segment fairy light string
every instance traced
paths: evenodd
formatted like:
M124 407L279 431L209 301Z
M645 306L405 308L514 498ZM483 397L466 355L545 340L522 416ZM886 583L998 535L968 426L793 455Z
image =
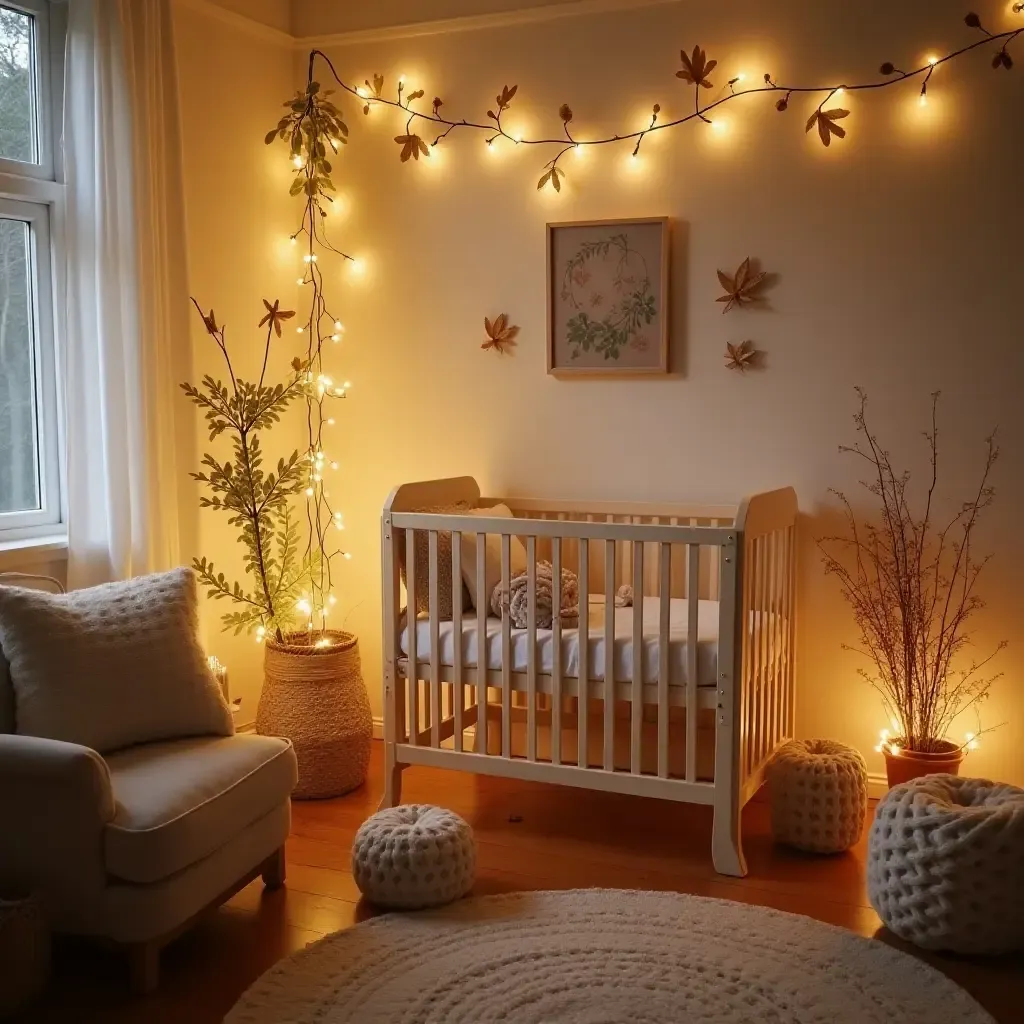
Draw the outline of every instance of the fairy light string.
M308 533L307 555L312 563L311 592L297 603L311 634L324 631L336 597L333 591L334 560L351 558L350 552L334 545L330 534L345 527L326 484L329 473L338 466L325 452L326 431L335 422L330 405L346 396L350 383L337 384L325 369L324 348L341 341L345 328L327 304L319 255L332 253L358 274L362 262L330 243L325 223L329 204L333 202L333 160L348 141L349 128L329 89L322 91L314 76L318 59L327 67L340 92L356 98L366 116L376 107L395 109L404 116L404 132L395 137L402 161L428 159L435 148L456 131L482 133L485 145L493 152L496 143L551 149L553 155L543 164L537 187L560 192L566 172L560 162L570 151L578 156L599 146L629 145L635 160L647 136L697 122L713 129L724 127L715 117L726 105L764 94L778 95L774 110L785 114L794 97L821 97L805 126L807 133L816 127L823 146L847 136L841 121L850 111L829 104L846 94L882 90L920 81L920 104L927 104L929 86L938 68L982 48L992 48L992 68L1011 70L1014 63L1008 48L1024 30L1024 25L994 33L986 29L977 13L966 14L963 22L980 37L942 56L929 56L921 67L905 71L889 61L879 67L881 78L866 82L819 85L786 85L765 72L759 85L745 88L746 74L738 73L726 80L725 93L702 103L702 97L714 89L713 73L721 67L698 46L680 53L681 67L675 76L693 90L693 112L661 121L662 104L653 104L649 121L643 128L597 138L580 138L573 132L574 112L566 102L557 109L563 132L558 136L527 137L508 130L505 121L519 87L504 85L482 121L449 117L441 112L445 101L435 96L427 110L413 106L425 97L424 89L408 90L404 76L398 78L395 98L384 95L385 76L379 74L357 86L344 81L329 56L317 48L309 53L307 87L285 103L287 111L264 141L287 141L295 175L290 192L303 200L302 218L290 241L302 250L302 272L296 283L309 295L308 314L296 332L306 336L307 480L305 490ZM1024 15L1023 1L1012 6L1014 14Z
M342 91L358 98L366 115L376 106L399 110L405 115L405 132L395 138L403 162L425 158L455 129L483 133L485 144L492 148L500 139L515 145L550 147L557 150L544 166L538 189L549 185L558 192L566 172L559 163L567 153L600 146L629 143L635 158L644 139L652 133L678 128L695 120L715 128L713 114L736 100L766 94L781 94L775 110L785 113L793 96L822 96L806 127L809 132L817 124L822 143L827 146L833 137L845 138L846 132L837 122L850 112L825 105L843 94L885 89L919 79L922 104L927 102L928 85L939 67L983 47L994 47L992 68L1010 70L1014 65L1008 47L1024 30L1024 26L996 33L988 32L977 14L971 13L963 18L967 27L980 32L980 38L942 56L929 57L922 66L906 72L888 61L880 67L882 78L867 82L820 85L791 85L778 82L766 72L761 85L742 88L746 76L740 72L727 81L728 92L702 104L702 92L714 88L711 76L720 62L708 58L700 47L681 52L682 69L675 74L693 88L694 111L670 120L659 121L661 104L653 104L650 123L641 129L590 139L577 138L569 127L574 115L567 103L558 108L564 131L561 137L527 137L508 131L503 121L519 88L515 85L502 87L484 121L449 118L442 113L443 101L436 96L427 112L412 106L425 95L421 88L407 93L404 77L399 80L395 99L384 95L384 75L377 75L356 87L343 80L328 55L316 48L310 52L308 83L313 87L316 61L321 59ZM317 107L316 94L310 94L310 114ZM1016 14L1024 14L1024 3L1012 7Z

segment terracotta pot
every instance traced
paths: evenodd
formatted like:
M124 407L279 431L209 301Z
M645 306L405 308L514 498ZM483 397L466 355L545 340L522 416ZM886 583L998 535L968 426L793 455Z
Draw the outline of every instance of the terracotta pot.
M901 748L899 755L894 755L885 750L885 756L888 784L890 788L923 776L933 774L946 774L957 775L964 756L963 750L949 741L936 741L937 751L925 753Z
M268 636L265 645L264 685L258 705L256 727L259 734L290 738L295 750L299 778L292 797L300 799L336 797L364 783L368 769L372 735L371 709L362 677L357 637L341 631L328 631L329 646L313 647L304 642L306 634L291 634L281 644Z

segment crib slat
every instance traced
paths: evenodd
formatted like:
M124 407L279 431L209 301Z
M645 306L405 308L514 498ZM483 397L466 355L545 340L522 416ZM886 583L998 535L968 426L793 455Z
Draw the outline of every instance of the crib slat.
M789 548L787 572L786 628L787 634L788 657L786 677L785 724L784 735L791 739L795 734L795 672L796 612L795 600L796 588L796 556L797 546L796 527L791 525L787 531L789 538Z
M633 608L632 653L631 734L630 750L631 754L630 769L632 774L640 774L642 765L641 754L643 711L644 654L645 650L643 625L644 595L643 591L644 551L644 544L633 542L633 589L634 593Z
M528 602L527 635L527 759L535 762L537 754L536 720L537 686L536 644L537 636L536 585L536 537L527 536L527 572Z
M740 725L741 778L745 779L750 771L750 746L751 724L750 716L751 698L754 682L753 610L754 594L754 586L753 581L756 574L755 541L745 542L744 561L742 576L742 621L740 640L742 647L741 667L742 665Z
M487 753L487 651L487 621L490 596L487 592L485 567L486 534L477 533L476 538L476 572L477 652L477 716L475 726L475 747L478 754Z
M510 546L511 536L503 533L501 539L502 590L504 596L502 604L502 630L501 634L502 656L501 662L502 678L502 701L501 736L502 756L506 758L511 757L511 675L512 667L510 597Z
M418 672L416 634L417 625L416 604L416 583L415 530L407 528L406 535L407 610L406 615L407 649L409 697L409 714L410 718L409 743L416 746L419 729Z
M763 738L762 697L766 667L765 627L764 608L766 593L767 546L765 537L758 538L757 574L755 582L756 592L756 620L757 625L756 638L756 680L754 696L754 736L752 770L756 770L760 763Z
M785 553L785 535L783 531L778 531L773 534L773 544L775 551L772 594L772 686L770 715L772 726L769 753L773 751L780 741L782 728L781 711L783 690L782 679L785 667L781 628L783 608Z
M671 681L670 639L671 617L671 545L663 542L659 547L659 661L657 730L658 740L658 775L663 778L668 778L669 710L669 696Z
M687 639L686 643L687 663L685 779L690 782L696 782L698 707L697 709L699 661L699 591L700 545L688 545L687 626Z
M552 622L551 719L551 763L557 765L561 763L562 697L561 636L561 569L562 561L561 538L553 537L551 543L551 555L553 582L552 603Z
M589 540L581 537L578 547L579 555L578 570L580 614L578 630L578 644L579 654L577 700L577 734L578 742L577 767L588 767L588 725L589 695Z
M440 722L441 714L439 648L439 623L438 538L437 531L431 530L428 534L429 598L430 657L430 690L425 706L431 731L431 747L440 747Z
M605 603L604 640L604 748L603 753L604 767L605 771L614 771L614 705L615 687L614 668L615 614L615 569L616 541L605 539Z
M463 752L463 721L464 699L463 664L463 591L461 567L461 533L453 530L452 538L453 623L453 678L452 695L454 722L454 749L458 752Z
M721 567L719 557L712 557L710 561L709 599L716 601L720 600L720 573ZM710 527L718 527L720 520L713 517L710 521ZM712 552L713 556L717 556L720 552L716 550Z

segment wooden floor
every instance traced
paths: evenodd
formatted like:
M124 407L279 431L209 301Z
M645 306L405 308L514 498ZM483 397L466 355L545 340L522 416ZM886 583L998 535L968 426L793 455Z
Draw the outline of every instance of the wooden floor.
M405 771L404 801L443 803L471 821L478 839L480 868L476 894L596 886L676 891L740 901L806 915L906 948L882 929L868 902L864 882L865 844L839 857L811 857L771 845L766 804L758 798L745 809L743 823L750 874L742 880L715 875L710 859L711 809L601 793L417 768ZM153 997L135 998L127 994L124 963L113 953L76 942L58 946L54 981L46 997L22 1020L34 1024L97 1022L108 1024L213 1024L220 1021L246 987L277 960L332 931L351 926L375 913L361 902L349 870L349 849L356 828L375 808L383 787L381 745L376 743L368 786L340 800L295 804L286 889L266 893L256 881L164 953L162 988ZM968 989L1003 1024L1024 1021L1024 964L1019 957L988 960L927 956L926 960Z

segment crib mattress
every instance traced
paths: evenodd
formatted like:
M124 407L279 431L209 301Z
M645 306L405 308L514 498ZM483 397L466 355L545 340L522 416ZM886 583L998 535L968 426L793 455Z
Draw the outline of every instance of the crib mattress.
M700 599L698 603L697 644L697 686L711 687L717 684L718 664L719 602ZM688 602L684 599L670 599L669 660L671 686L686 686L689 682ZM644 597L643 602L643 681L648 684L658 682L660 673L660 646L659 641L660 597ZM633 677L633 607L615 608L613 652L614 680L628 683ZM586 630L589 660L588 675L591 680L603 680L605 671L604 600L592 598L589 607L589 624ZM580 629L562 629L562 677L579 677ZM485 655L487 668L498 671L502 666L501 619L490 616L486 621ZM462 622L462 668L477 667L478 633L475 612L469 611ZM536 638L536 664L538 673L546 674L552 671L554 650L552 630L538 628ZM511 632L511 669L516 672L527 672L528 630L513 628ZM454 622L439 622L439 665L454 665L455 635ZM431 632L429 619L418 619L416 623L416 661L420 666L431 661ZM408 656L408 629L404 629L400 639L402 653Z

